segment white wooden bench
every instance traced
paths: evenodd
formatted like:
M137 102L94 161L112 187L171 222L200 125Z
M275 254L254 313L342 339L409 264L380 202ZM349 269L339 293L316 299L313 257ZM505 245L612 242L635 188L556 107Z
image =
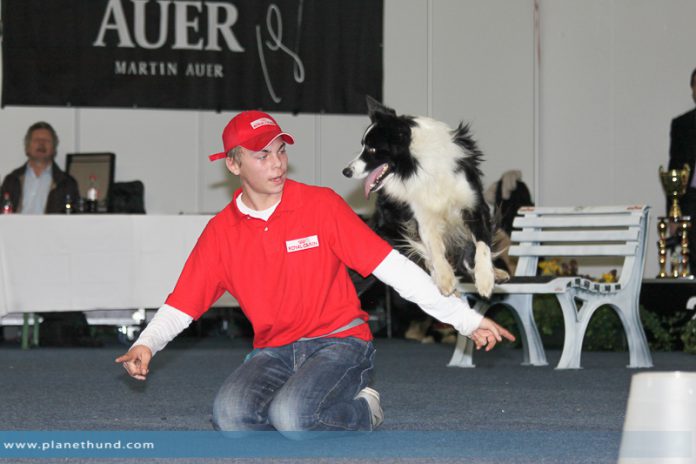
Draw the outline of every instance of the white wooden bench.
M546 357L533 314L532 299L535 294L555 294L563 312L565 332L563 350L557 369L580 368L581 352L584 335L593 313L601 306L608 305L618 314L627 336L630 361L628 367L635 368L652 367L652 360L639 314L639 297L644 266L649 206L631 206L577 207L521 207L513 224L516 230L512 232L509 254L519 259L514 276L509 282L497 285L489 301L478 297L472 283L461 283L457 290L475 299L474 308L484 314L491 305L502 304L511 309L520 330L523 347L523 363L538 366L547 365ZM537 266L540 257L569 259L573 257L613 257L622 259L620 275L616 283L600 283L581 277L561 277L549 278L537 277ZM460 335L449 366L472 367L473 342Z

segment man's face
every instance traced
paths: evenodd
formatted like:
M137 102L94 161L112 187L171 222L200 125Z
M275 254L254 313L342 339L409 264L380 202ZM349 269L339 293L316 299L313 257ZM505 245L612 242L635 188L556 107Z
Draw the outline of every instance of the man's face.
M55 144L51 132L46 129L35 129L31 134L26 147L26 153L29 159L33 161L44 162L52 159L55 154Z
M286 178L288 163L288 159L286 151L286 144L279 136L271 144L261 151L255 152L243 148L238 160L226 158L227 167L232 173L239 176L245 193L251 196L279 197L282 193Z

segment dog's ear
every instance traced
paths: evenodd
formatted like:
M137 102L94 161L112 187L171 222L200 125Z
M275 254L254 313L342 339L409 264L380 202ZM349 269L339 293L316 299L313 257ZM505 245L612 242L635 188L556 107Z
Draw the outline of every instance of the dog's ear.
M374 121L377 117L385 115L392 116L396 116L396 111L384 105L372 97L368 95L366 97L369 118Z

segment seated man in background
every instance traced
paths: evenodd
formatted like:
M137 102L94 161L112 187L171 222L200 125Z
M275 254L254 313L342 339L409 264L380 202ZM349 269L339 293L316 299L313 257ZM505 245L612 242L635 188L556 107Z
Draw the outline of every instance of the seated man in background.
M46 122L37 122L30 126L24 138L25 152L28 159L26 163L6 176L0 188L3 194L8 193L15 211L24 214L64 213L66 200L75 201L79 198L79 192L78 185L74 178L60 169L54 161L58 144L58 137L52 126Z

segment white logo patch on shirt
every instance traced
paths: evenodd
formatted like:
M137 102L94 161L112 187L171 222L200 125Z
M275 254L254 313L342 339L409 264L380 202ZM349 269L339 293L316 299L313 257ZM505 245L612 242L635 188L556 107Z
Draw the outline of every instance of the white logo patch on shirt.
M256 129L263 126L269 125L274 126L275 124L271 119L267 118L260 118L255 120L250 123L252 129Z
M307 237L294 240L286 241L286 249L288 253L290 253L307 249L314 248L319 246L319 241L317 235L313 235Z

